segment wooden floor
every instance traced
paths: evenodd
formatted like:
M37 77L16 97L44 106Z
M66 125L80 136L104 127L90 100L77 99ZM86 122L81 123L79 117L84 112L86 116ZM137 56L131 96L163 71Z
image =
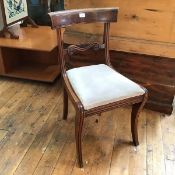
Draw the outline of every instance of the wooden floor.
M100 117L95 116L85 120L83 143L84 169L79 169L76 163L74 133L74 117L75 113L71 104L69 111L69 117L67 122L61 119L62 111L62 92L59 79L55 84L47 84L3 78L0 78L0 175L91 175L175 175L175 114L170 117L165 117L158 113L146 110L141 113L139 124L139 132L140 144L137 148L131 145L130 122L130 108L122 108L109 112L105 113Z

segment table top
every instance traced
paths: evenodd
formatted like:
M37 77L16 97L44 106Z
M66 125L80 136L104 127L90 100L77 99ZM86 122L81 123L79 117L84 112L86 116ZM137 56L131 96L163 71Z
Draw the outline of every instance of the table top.
M57 45L57 40L56 31L51 29L51 27L47 26L39 26L39 28L25 27L21 28L19 34L20 32L19 38L18 40L14 39L6 38L0 38L0 47L16 48L21 49L33 50L40 51L50 51L56 47Z

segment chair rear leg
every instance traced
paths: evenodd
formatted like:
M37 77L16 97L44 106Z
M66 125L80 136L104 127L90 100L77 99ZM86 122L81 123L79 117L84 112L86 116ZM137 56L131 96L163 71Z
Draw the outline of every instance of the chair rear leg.
M65 88L63 90L63 119L66 120L67 120L68 112L68 95Z
M134 145L137 146L139 145L138 136L138 121L139 115L145 104L147 100L147 93L146 93L144 98L142 102L134 104L133 104L132 108L131 117L131 130L133 142Z
M82 151L82 133L84 118L83 114L82 114L78 112L77 111L75 122L75 132L76 146L77 154L78 164L81 169L83 166Z

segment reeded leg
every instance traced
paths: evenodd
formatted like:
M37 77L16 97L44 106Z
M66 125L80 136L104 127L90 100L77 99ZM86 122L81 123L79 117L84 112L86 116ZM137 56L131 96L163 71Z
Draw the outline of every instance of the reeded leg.
M63 95L63 119L66 120L67 120L68 112L68 96L66 91L64 88L63 92L64 90Z
M138 136L138 128L137 124L138 126L138 121L139 115L145 104L147 100L148 95L147 92L148 91L146 91L143 101L139 103L133 104L132 108L131 117L131 130L133 142L134 145L137 146L139 145Z
M81 169L83 167L82 152L82 131L84 119L84 117L81 113L77 113L77 115L75 121L75 132L76 146L77 154L78 164Z
M132 135L133 143L135 146L139 145L138 136L138 132L137 128L139 115L141 109L140 108L142 105L142 103L136 103L138 104L134 104L132 107L131 120L131 131Z

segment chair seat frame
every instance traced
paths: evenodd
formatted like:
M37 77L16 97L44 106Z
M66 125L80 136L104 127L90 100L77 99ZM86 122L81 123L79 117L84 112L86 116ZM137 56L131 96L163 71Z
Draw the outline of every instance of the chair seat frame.
M139 115L144 106L146 102L148 97L148 93L145 88L140 86L144 91L145 93L142 95L137 96L118 101L104 105L100 106L87 110L85 110L82 103L74 91L68 78L66 71L65 57L68 55L70 58L74 53L79 52L87 51L88 49L92 49L96 50L104 48L105 50L105 61L107 65L113 69L112 65L110 61L109 48L109 33L110 23L117 21L118 8L94 8L90 9L68 10L60 12L53 12L49 14L51 18L52 24L52 28L57 30L58 52L58 57L61 67L62 76L63 82L63 99L64 103L63 108L63 119L66 120L68 115L68 96L72 102L74 106L76 111L75 124L75 135L77 155L78 163L79 167L83 167L82 148L82 132L84 120L87 117L100 114L103 112L109 111L116 108L124 106L132 105L131 120L131 131L133 142L135 146L139 145L138 136L138 132L137 128ZM84 45L71 45L66 49L63 48L63 40L61 30L61 28L75 24L82 23L91 23L93 22L99 22L104 23L104 27L103 42L102 44L96 43L92 43ZM80 17L82 14L83 18Z

